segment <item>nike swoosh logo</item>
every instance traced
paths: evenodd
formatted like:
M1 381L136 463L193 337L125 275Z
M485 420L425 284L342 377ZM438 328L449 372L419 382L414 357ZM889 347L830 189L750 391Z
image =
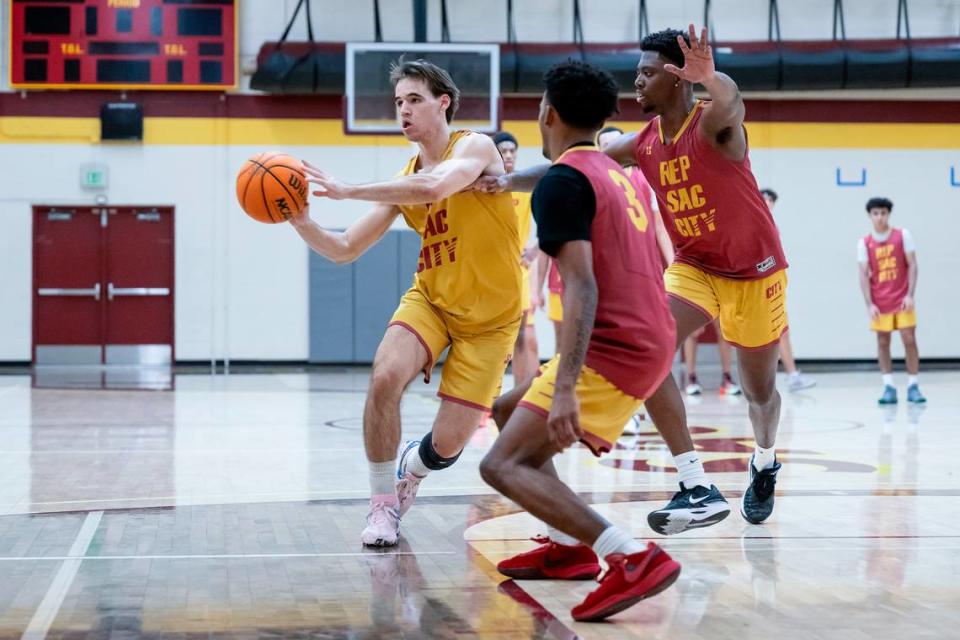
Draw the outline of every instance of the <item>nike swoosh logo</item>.
M692 504L698 504L711 497L709 494L698 499L690 498L687 500Z

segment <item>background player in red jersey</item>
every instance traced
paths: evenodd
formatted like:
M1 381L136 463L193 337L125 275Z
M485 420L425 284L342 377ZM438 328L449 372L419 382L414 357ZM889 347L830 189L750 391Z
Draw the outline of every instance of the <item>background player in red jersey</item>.
M499 563L498 571L515 578L590 579L600 572L597 556L604 557L609 567L598 588L571 611L574 620L601 620L667 588L679 575L680 566L653 542L644 547L628 533L610 524L557 477L552 457L579 440L599 455L612 449L626 421L669 372L675 346L673 322L662 284L662 268L653 226L622 168L593 145L594 135L617 107L617 86L611 75L580 61L567 61L552 68L545 76L546 91L541 102L539 121L546 156L554 163L534 191L532 200L540 248L555 259L564 281L564 319L560 341L561 353L545 364L481 465L483 480L567 537L563 542L549 540L532 551Z
M894 204L887 198L871 198L865 206L873 227L872 232L858 242L858 255L861 288L871 322L870 328L877 333L879 365L883 376L884 392L879 400L879 404L897 404L897 395L892 376L891 333L899 330L904 347L908 374L908 401L912 403L925 403L926 399L920 391L918 382L919 356L915 333L917 323L914 300L918 270L913 237L907 229L891 227L888 221Z

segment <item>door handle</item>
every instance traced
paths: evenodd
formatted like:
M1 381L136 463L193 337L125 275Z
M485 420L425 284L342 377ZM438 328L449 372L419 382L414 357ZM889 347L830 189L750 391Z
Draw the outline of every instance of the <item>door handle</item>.
M115 287L112 282L107 284L107 299L113 301L114 297L123 296L168 296L170 292L169 288L163 287L141 287L125 288Z
M38 295L46 297L77 296L92 296L96 301L100 301L101 287L100 283L96 283L92 288L38 288Z

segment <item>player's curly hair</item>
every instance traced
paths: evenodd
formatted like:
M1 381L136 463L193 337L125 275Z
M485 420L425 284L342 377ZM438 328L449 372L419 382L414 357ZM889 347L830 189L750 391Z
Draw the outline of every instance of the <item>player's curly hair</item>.
M641 51L651 51L659 53L673 64L679 67L683 67L684 63L684 56L677 39L678 35L682 37L688 46L690 45L689 34L682 31L674 29L668 29L648 34L641 42Z
M551 67L544 76L547 101L558 113L562 121L572 127L583 129L596 129L602 126L606 119L618 112L618 86L612 75L604 70L581 61L569 59Z

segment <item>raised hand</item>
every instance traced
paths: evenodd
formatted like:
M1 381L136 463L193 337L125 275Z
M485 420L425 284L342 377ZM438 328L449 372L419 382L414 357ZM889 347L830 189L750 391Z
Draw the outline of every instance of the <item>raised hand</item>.
M712 76L716 71L711 49L707 37L707 29L703 28L698 40L694 25L690 23L689 28L690 45L688 46L682 36L677 37L679 45L684 55L684 64L683 69L671 64L665 64L663 69L691 83L700 83Z

